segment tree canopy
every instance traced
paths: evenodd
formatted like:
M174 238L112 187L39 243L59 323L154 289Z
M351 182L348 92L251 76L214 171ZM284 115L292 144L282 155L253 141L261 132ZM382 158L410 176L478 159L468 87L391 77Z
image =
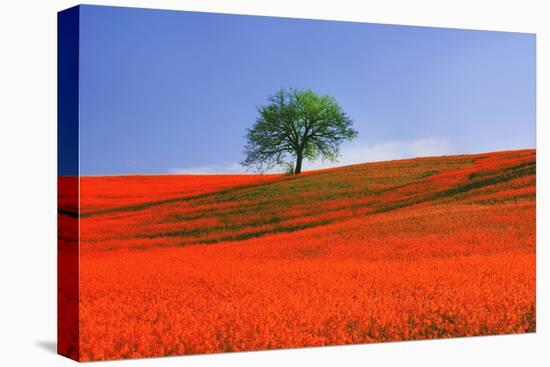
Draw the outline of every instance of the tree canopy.
M259 116L253 126L247 129L245 151L245 159L241 164L246 167L253 168L260 172L264 172L278 165L288 165L296 175L302 171L302 162L305 157L310 161L314 161L319 158L335 162L340 153L340 144L344 141L349 141L356 137L358 133L353 127L353 122L333 97L326 95L319 95L311 90L282 89L268 99L268 104L258 107Z

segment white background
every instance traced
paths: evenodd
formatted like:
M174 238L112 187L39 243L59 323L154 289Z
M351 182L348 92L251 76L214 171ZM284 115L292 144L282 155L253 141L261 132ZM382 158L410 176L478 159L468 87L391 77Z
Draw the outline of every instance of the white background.
M54 354L56 335L56 11L78 4L73 1L50 0L34 1L2 1L0 16L0 151L0 272L0 366L64 366L76 363ZM515 31L537 33L537 106L538 187L537 194L537 256L538 260L537 333L529 335L467 338L448 340L378 344L353 346L150 359L94 363L94 366L112 365L117 366L222 366L339 365L392 365L453 366L480 365L519 366L550 365L550 325L548 315L550 311L549 240L549 210L549 151L544 142L549 140L549 128L543 123L547 120L549 98L550 32L544 18L544 0L536 1L441 0L331 1L272 0L120 1L87 1L86 3L281 16L479 29Z

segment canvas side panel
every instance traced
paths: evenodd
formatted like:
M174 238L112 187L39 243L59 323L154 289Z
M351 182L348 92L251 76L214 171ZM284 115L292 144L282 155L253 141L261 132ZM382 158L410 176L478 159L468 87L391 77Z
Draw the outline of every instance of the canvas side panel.
M79 7L74 7L58 13L58 288L57 329L58 353L75 360L79 360L80 356L79 343Z

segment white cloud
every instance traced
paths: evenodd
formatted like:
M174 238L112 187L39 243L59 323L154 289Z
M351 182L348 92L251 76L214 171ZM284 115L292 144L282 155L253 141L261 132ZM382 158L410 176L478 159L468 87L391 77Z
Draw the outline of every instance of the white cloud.
M452 153L453 149L452 145L445 139L437 137L430 137L411 141L391 141L382 143L367 145L369 144L352 143L342 148L341 156L337 162L325 162L319 161L312 163L308 162L304 162L304 169L308 170L326 168L371 162L410 158L447 155Z
M420 157L448 155L453 153L453 147L448 140L438 137L429 137L410 141L391 141L372 145L356 142L347 145L342 148L341 156L337 162L324 162L321 160L311 163L304 160L303 167L304 170L311 170L371 162ZM250 173L238 163L227 163L225 164L193 167L187 168L176 168L169 170L169 173L176 174L239 174ZM277 167L268 173L279 173L284 171L281 168Z
M225 164L215 165L192 167L188 168L174 168L169 170L169 173L174 174L241 174L248 173L245 168L238 163L229 163Z

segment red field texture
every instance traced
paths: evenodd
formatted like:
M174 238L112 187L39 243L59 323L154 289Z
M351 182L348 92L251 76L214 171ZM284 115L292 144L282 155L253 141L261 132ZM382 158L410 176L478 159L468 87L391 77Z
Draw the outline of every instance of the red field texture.
M142 176L81 178L79 350L72 352L80 361L361 343L529 332L535 332L535 241L536 151L526 150L473 155L424 158L365 164L312 172L297 176ZM60 210L68 222L74 207Z

